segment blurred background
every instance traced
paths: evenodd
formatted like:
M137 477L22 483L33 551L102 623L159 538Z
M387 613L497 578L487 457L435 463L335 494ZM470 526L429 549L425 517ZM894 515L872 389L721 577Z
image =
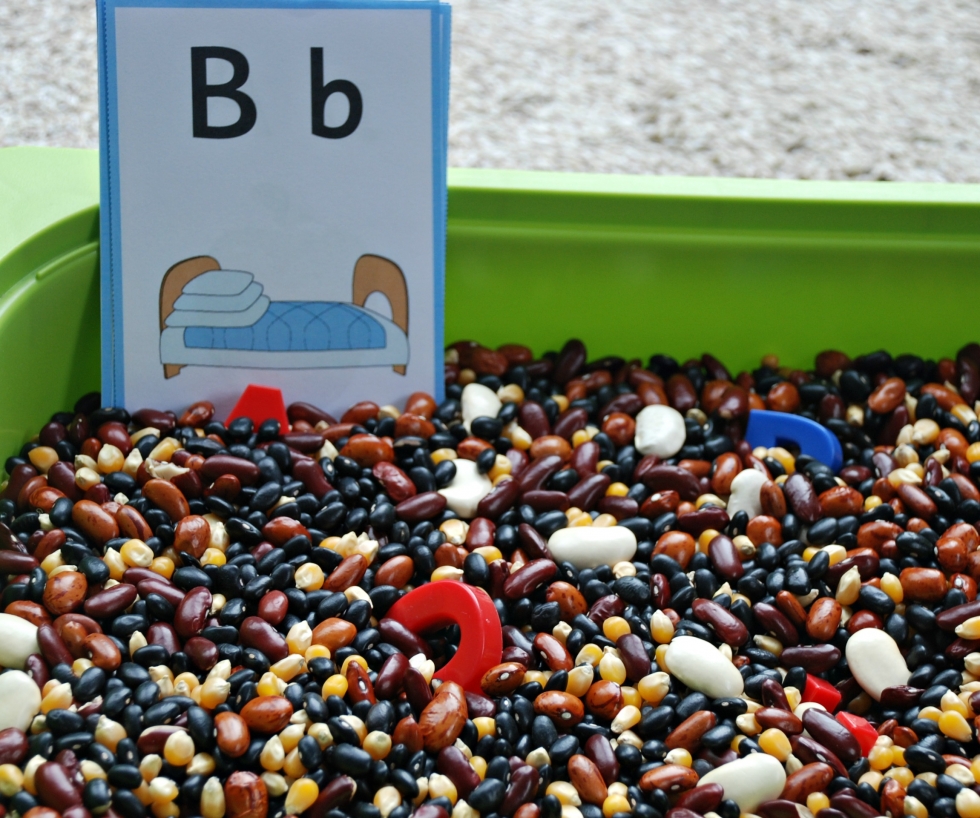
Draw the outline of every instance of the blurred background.
M980 182L980 2L976 0L621 0L614 3L580 0L454 0L449 164L453 166L626 173L922 181ZM94 0L0 0L0 147L23 144L97 148L98 128Z

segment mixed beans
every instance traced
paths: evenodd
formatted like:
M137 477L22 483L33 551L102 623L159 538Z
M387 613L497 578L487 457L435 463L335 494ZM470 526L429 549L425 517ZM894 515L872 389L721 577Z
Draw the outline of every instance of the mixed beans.
M718 359L590 360L582 342L538 358L517 344L492 350L465 341L447 349L445 401L416 392L402 408L359 402L338 420L310 403L288 406L289 428L239 417L223 425L205 400L181 413L102 407L94 394L54 417L6 465L0 500L0 666L0 813L35 818L225 818L305 815L314 818L672 818L937 816L980 818L980 599L980 489L980 346L972 343L947 360L821 352L812 371L784 369L773 356L734 378ZM474 691L435 677L459 648L459 626L416 635L386 614L411 589L430 582L460 582L490 595L502 626L503 652ZM837 471L790 447L752 448L743 435L751 409L796 413L827 426L841 442L845 464Z

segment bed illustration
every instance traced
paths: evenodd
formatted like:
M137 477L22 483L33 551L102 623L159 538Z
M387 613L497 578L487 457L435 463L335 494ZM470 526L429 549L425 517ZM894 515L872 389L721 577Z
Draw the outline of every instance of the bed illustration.
M396 263L377 255L362 255L354 266L351 302L311 301L272 301L252 273L236 270L222 270L218 260L209 256L190 257L172 266L165 274L160 287L160 354L166 378L176 377L184 366L237 367L279 369L302 369L389 366L404 376L409 358L408 331L408 295L404 275ZM387 298L391 308L391 320L364 306L369 296L379 292Z

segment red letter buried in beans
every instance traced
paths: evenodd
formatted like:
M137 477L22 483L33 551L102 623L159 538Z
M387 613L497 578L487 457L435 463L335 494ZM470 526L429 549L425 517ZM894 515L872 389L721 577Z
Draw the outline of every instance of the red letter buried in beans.
M808 673L806 685L802 694L802 701L820 704L831 714L839 704L842 697L840 692L831 684Z
M419 634L456 624L460 626L460 641L458 650L452 659L434 675L438 680L456 682L470 692L482 692L480 682L483 675L488 669L500 663L503 643L499 617L490 597L480 589L460 583L450 582L436 582L424 585L405 595L388 610L387 618L394 619L414 633Z
M836 713L835 718L849 730L856 738L861 748L862 755L867 756L877 740L878 734L868 721L861 717L847 712Z

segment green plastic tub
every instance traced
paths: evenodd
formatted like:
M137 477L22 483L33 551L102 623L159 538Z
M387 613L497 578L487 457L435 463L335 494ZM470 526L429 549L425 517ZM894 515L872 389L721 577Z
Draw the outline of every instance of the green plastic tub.
M585 341L593 357L612 353L642 358L661 351L682 359L711 350L734 370L754 366L765 353L777 353L785 364L807 367L819 350L833 346L855 355L878 348L934 356L951 355L966 341L980 340L974 314L980 295L980 186L611 176L498 171L450 170L445 333L447 341L472 338L492 347L507 342L525 343L540 353L576 335ZM22 148L0 150L0 453L13 453L55 411L70 407L82 393L99 388L98 165L94 152Z

